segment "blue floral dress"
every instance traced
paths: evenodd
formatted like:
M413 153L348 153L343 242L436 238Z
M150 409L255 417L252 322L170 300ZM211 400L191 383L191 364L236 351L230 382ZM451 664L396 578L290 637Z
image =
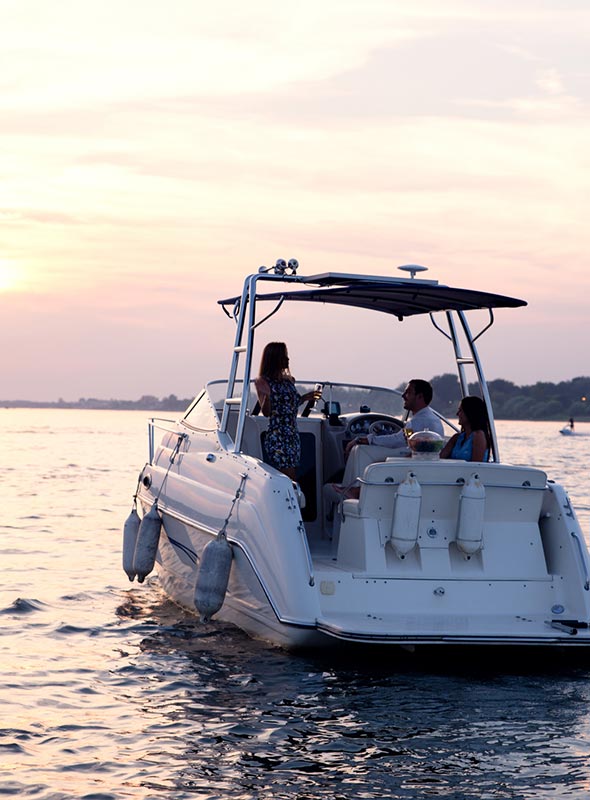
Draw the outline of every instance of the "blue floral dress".
M296 422L298 408L301 400L293 382L289 380L282 380L276 381L267 379L270 389L270 398L271 410L268 428L264 442L265 461L280 470L295 467L300 463L301 449L300 438Z

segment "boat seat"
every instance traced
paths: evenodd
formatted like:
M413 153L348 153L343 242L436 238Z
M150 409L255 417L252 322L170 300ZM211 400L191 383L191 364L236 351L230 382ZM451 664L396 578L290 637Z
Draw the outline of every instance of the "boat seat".
M482 577L488 575L507 580L546 580L549 573L540 527L541 509L547 488L546 475L540 470L501 464L458 461L424 461L398 458L368 466L360 480L359 499L344 499L338 543L338 560L360 573L434 575ZM412 472L420 487L408 503L408 491L404 491L404 501L398 509L397 492ZM474 496L466 486L470 482L475 489L481 483L485 492L472 504ZM469 506L463 502L469 496ZM471 482L475 474L479 480Z
M423 531L438 520L448 536L453 537L459 510L459 504L462 488L476 473L485 489L485 525L494 525L512 521L538 526L544 490L547 482L546 473L537 469L500 464L444 460L431 462L396 458L388 461L369 465L365 470L360 481L359 499L345 499L342 504L342 515L360 518L391 519L397 488L411 472L415 475L422 490L420 527Z

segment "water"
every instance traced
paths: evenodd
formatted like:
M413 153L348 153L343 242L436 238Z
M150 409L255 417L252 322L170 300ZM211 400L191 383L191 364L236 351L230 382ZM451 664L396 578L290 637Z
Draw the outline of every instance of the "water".
M121 530L147 449L146 412L0 409L2 587L0 593L0 795L43 800L145 798L274 798L288 800L327 798L587 798L590 794L590 666L518 665L506 654L486 663L395 660L390 652L372 651L353 658L297 657L250 639L229 625L203 625L164 599L154 578L142 586L129 583L120 566ZM590 425L578 425L579 437L561 437L556 423L498 423L503 460L540 465L567 487L588 536L590 519L587 466L590 459Z

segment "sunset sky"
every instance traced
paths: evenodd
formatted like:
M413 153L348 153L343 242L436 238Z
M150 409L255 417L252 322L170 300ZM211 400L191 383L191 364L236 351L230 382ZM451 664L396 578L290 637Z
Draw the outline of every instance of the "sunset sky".
M279 258L298 257L304 275L331 270L392 275L404 263L426 264L432 280L523 297L529 307L497 313L497 326L481 340L487 376L525 384L589 375L588 338L590 282L590 6L587 0L455 0L408 3L397 0L301 0L297 3L163 0L0 0L0 331L2 338L0 399L73 400L84 397L137 399L142 394L192 396L205 380L226 376L234 329L215 301L240 292L243 276ZM271 337L288 341L294 373L304 379L378 380L396 385L412 376L430 377L450 370L436 347L421 354L415 329L350 310L314 318L300 307L295 315L260 330L260 346Z

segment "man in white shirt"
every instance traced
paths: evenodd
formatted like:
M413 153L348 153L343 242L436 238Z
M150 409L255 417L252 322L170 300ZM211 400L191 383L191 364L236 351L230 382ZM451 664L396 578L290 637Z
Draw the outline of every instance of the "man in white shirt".
M348 443L344 454L348 456L342 486L347 487L358 477L362 475L366 466L377 461L383 461L390 456L403 456L409 453L405 431L401 430L393 434L371 434L357 438ZM402 395L404 402L404 408L412 414L411 418L406 424L406 431L410 429L414 433L428 429L442 436L444 432L442 422L429 406L432 399L433 393L431 384L427 381L419 379L412 379L408 383ZM368 445L361 448L357 445Z

